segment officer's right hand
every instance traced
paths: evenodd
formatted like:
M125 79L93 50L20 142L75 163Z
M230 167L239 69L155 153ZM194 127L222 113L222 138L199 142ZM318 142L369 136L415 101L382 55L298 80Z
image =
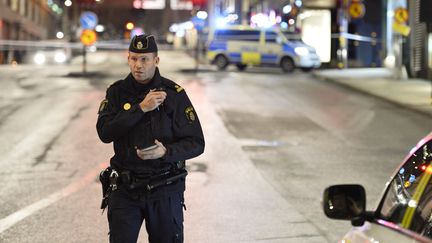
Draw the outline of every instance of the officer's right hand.
M140 107L143 112L148 112L153 110L163 103L166 98L167 95L165 91L153 91L151 90L145 97L143 101L139 104Z

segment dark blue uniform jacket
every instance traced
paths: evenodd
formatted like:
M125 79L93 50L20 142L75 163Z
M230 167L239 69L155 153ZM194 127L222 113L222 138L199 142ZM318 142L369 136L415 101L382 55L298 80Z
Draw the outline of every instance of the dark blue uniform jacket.
M139 176L153 175L170 169L170 164L195 157L203 153L205 144L202 129L197 115L185 91L178 85L172 81L161 76L157 68L155 74L150 83L145 85L138 83L130 73L124 80L120 80L111 85L107 90L105 100L101 102L97 124L97 131L101 140L106 143L113 142L115 153L110 162L111 166L119 171L128 170ZM165 101L155 110L145 113L140 109L139 104L151 89L163 89L167 94ZM150 160L141 160L136 153L136 148L144 148L153 143L154 139L159 140L167 149L166 155L162 159Z

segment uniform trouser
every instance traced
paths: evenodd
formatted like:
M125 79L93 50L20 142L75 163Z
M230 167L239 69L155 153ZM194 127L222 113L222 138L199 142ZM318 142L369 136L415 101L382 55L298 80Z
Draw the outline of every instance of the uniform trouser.
M174 193L165 197L156 199L148 199L144 197L134 198L122 188L113 192L110 197L108 207L108 211L109 233L110 243L136 243L142 223L144 220L150 243L183 243L183 210L184 200L183 193Z

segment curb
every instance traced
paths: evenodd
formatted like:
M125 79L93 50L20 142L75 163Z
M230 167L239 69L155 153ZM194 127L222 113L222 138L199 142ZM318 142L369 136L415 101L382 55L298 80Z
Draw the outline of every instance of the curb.
M432 112L426 111L425 110L420 108L413 105L409 105L387 98L379 95L368 91L366 90L357 88L345 83L341 82L340 82L336 79L328 77L325 77L315 73L311 74L317 79L323 81L332 83L344 88L366 95L373 97L386 102L395 106L403 109L412 111L422 115L427 116L432 118Z

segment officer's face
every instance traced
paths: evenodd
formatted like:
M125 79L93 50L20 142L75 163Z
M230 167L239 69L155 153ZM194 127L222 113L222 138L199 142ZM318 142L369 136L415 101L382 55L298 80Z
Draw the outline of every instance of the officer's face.
M139 82L144 84L149 82L151 78L153 78L156 68L159 62L159 57L154 53L139 53L129 52L128 61L129 66L132 74L135 79Z

